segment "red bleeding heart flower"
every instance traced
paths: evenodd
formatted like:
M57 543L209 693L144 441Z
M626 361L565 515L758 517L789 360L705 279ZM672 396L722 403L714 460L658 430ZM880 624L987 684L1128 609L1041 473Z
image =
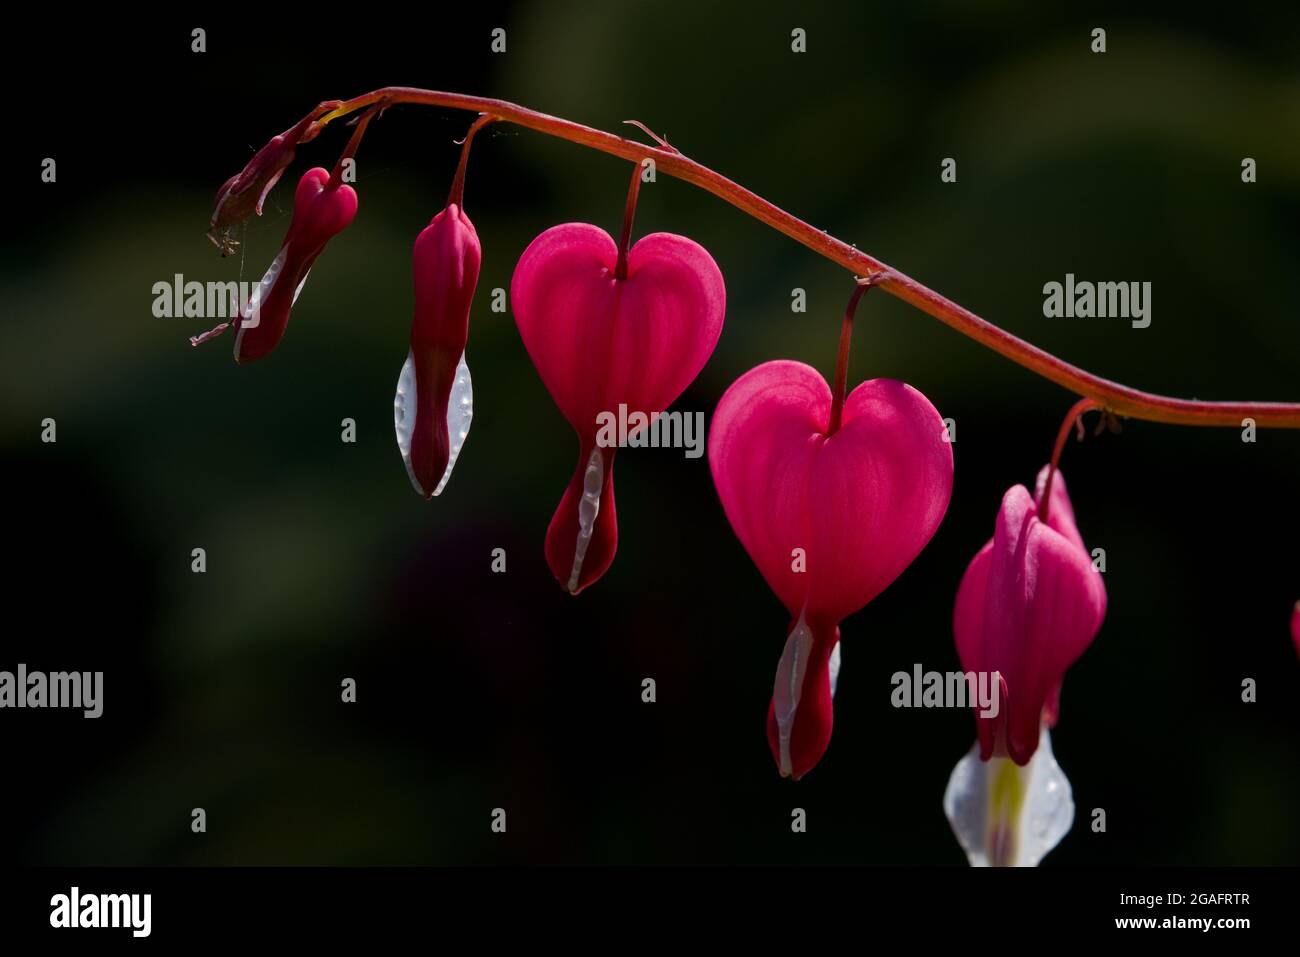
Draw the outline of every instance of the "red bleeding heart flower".
M547 531L545 553L553 575L573 595L600 578L613 561L617 538L612 469L616 448L597 445L598 417L626 406L629 422L639 412L648 419L667 408L694 379L711 354L721 331L726 306L723 276L707 251L688 238L668 233L648 234L623 254L608 233L592 224L572 223L549 228L528 246L515 269L511 287L514 313L523 342L551 396L578 435L580 450L576 469Z
M1034 866L1069 832L1074 816L1073 790L1053 755L1050 732L1058 720L1060 687L1066 670L1083 653L1097 634L1106 610L1106 591L1079 533L1063 477L1051 464L1040 471L1033 498L1023 486L1014 486L1004 495L992 539L977 553L963 576L956 600L954 628L958 653L966 673L997 675L1000 692L987 712L976 706L977 742L952 772L944 798L945 813L971 863L980 866ZM1052 460L1055 464L1069 426L1090 402L1079 403L1067 417Z
M480 270L481 246L473 224L460 206L451 204L437 214L416 240L414 254L415 314L411 330L409 352L399 378L394 406L398 445L413 485L426 499L440 494L450 476L472 420L472 383L465 357L470 309Z
M742 376L724 394L715 412L709 438L709 461L717 490L732 528L791 618L790 632L778 668L767 722L769 743L781 774L797 779L817 764L828 746L832 728L832 674L841 621L870 602L913 561L935 532L946 510L952 488L953 458L942 418L922 393L900 381L879 379L862 383L844 400L841 376L837 402L822 375L805 364L785 360L765 363ZM847 338L841 348L841 368L847 361Z
M996 717L976 717L981 757L1006 756L1023 766L1029 762L1039 744L1041 727L1054 727L1058 716L1060 686L1065 673L1095 638L1106 611L1106 590L1079 533L1063 476L1057 470L1044 508L1043 496L1052 466L1045 466L1039 474L1034 497L1019 484L1004 495L992 539L974 556L959 586L954 615L956 646L964 671L1002 675L1004 697Z
M236 362L250 362L268 355L282 339L289 320L291 309L301 291L313 264L329 240L349 225L358 210L356 192L321 167L308 170L300 180L295 195L293 218L280 251L246 305L241 308L234 324L238 331L234 347Z
M480 271L481 247L476 230L464 210L463 190L469 153L475 134L494 119L483 115L469 128L446 206L417 237L414 250L415 312L410 335L408 356L400 374L394 404L394 419L397 442L413 486L427 499L441 494L467 436L473 413L472 381L465 357L470 311Z

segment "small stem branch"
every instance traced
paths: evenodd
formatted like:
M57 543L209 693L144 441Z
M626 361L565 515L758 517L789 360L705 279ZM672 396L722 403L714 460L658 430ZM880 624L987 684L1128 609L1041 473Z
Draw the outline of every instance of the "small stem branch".
M641 169L640 164L634 165L626 201L622 229L618 249L618 255L615 272L615 279L626 279L628 266L627 258L631 239L631 234L641 179Z
M673 149L650 147L609 133L497 99L405 87L386 87L341 103L315 121L302 141L310 141L330 121L375 104L417 104L476 112L638 163L648 157L654 159L657 170L703 189L858 276L869 277L884 290L1018 364L1076 394L1092 399L1099 407L1124 416L1163 423L1208 426L1239 426L1244 418L1253 418L1259 427L1300 428L1300 403L1218 402L1180 399L1143 392L1101 377L1066 362L1005 331L897 270L795 217L743 187Z
M862 297L872 285L869 279L858 281L847 305L842 323L838 348L836 369L829 423L826 432L827 438L838 431L842 423L842 414L847 391L848 366L853 324L857 307Z
M347 160L354 158L361 141L370 122L375 116L380 108L372 107L360 118L352 135L347 145L337 161L332 171L328 185L331 189L336 188L341 184L344 165Z
M1099 408L1093 400L1085 397L1074 404L1065 417L1058 432L1039 505L1039 518L1042 522L1047 523L1052 486L1067 438L1072 427L1078 426L1082 437L1081 416L1088 411Z
M450 191L447 206L456 205L463 210L463 191L468 159L473 139L476 133L485 126L495 121L495 117L488 115L481 115L470 127L463 142L460 158Z

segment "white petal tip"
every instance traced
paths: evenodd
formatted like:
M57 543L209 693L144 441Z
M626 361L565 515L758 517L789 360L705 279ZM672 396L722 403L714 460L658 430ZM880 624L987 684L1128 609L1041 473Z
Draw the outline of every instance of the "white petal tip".
M779 751L778 766L782 776L793 776L792 759L790 751L790 744L808 662L814 643L812 634L802 615L788 637L778 664L773 693L773 709L778 731Z
M972 866L1035 866L1064 838L1072 825L1075 811L1070 783L1055 760L1047 728L1043 727L1038 748L1026 767L1019 767L1008 758L993 758L986 762L980 760L978 743L955 766L944 796L944 811Z
M439 496L445 487L468 434L473 414L473 399L472 382L464 354L460 358L448 404L447 425L450 446L447 466L438 484L431 492L422 485L416 476L411 461L411 446L413 432L416 426L417 394L416 374L412 355L408 350L408 356L401 370L394 400L394 423L397 442L410 480L416 491L424 498Z
M595 523L599 512L604 479L604 464L601 450L597 448L591 452L584 475L583 493L578 506L579 527L575 543L574 557L569 578L565 588L573 595L577 594L586 553L593 535Z

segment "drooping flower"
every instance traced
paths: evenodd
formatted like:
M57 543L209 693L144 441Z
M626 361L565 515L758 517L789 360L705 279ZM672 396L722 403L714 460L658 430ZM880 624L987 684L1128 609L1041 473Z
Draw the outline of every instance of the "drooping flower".
M1032 866L1067 833L1073 818L1071 790L1052 753L1048 730L1056 724L1063 675L1093 641L1105 616L1107 592L1080 535L1063 477L1058 470L1045 490L1053 470L1048 465L1039 474L1034 497L1022 486L1014 486L1004 496L992 538L973 558L960 583L954 613L954 630L958 654L966 673L998 675L1001 692L996 714L976 713L978 742L954 770L945 798L945 809L961 844L974 864Z
M240 172L226 181L216 195L210 222L211 229L209 234L227 256L236 244L229 243L227 236L229 229L254 214L261 216L264 200L295 156L296 148L303 140L312 124L319 116L338 105L338 101L324 103L288 130L274 137L254 155Z
M1058 714L1060 686L1066 670L1085 651L1098 632L1107 607L1104 584L1079 533L1063 475L1056 472L1045 517L1040 515L1044 487L1050 467L1044 467L1039 476L1034 498L1023 486L1015 486L1005 494L992 538L972 560L959 587L954 616L955 640L964 671L1000 673L1007 691L997 718L976 718L982 760L1005 755L1020 765L1028 764L1038 744L1040 725L1054 726Z
M861 383L843 402L841 425L832 428L832 391L817 370L796 361L768 361L743 375L724 394L714 415L709 438L709 463L722 504L735 533L791 618L789 635L779 663L767 722L770 747L781 774L799 779L821 760L831 737L833 671L838 673L839 622L871 601L901 574L929 541L944 516L952 492L953 458L941 416L921 392L897 380L877 379Z
M460 205L452 203L437 214L416 240L414 251L415 310L408 355L400 375L394 405L397 440L411 482L426 499L442 492L467 434L472 417L472 383L465 357L470 309L479 274L482 249L474 226Z
M513 274L511 295L516 321L525 347L556 404L577 433L580 447L577 467L547 530L545 553L553 575L570 593L576 594L602 576L612 562L618 541L612 470L616 447L598 444L599 419L625 409L628 422L645 421L667 408L696 376L710 356L720 334L725 314L725 286L717 264L703 247L682 236L660 232L643 237L622 257L610 234L592 224L570 223L547 229L525 249Z
M290 317L290 311L305 283L310 269L328 241L349 225L357 212L357 195L351 187L332 177L329 171L318 167L307 171L300 180L295 195L293 217L281 248L267 272L234 321L237 332L233 353L237 362L250 362L269 354L281 340Z

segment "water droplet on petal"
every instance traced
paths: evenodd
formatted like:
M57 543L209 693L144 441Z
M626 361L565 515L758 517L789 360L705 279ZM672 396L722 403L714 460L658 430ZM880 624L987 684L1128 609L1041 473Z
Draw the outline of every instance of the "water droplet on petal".
M451 437L447 467L433 494L438 497L449 480L453 467L467 437L473 414L473 398L472 383L464 352L462 353L457 368L454 382L448 405L447 420L448 435Z
M579 530L575 544L574 560L567 586L568 591L576 593L586 552L591 540L596 519L599 512L604 475L603 458L600 448L592 450L584 476L583 483L584 491L578 507Z

